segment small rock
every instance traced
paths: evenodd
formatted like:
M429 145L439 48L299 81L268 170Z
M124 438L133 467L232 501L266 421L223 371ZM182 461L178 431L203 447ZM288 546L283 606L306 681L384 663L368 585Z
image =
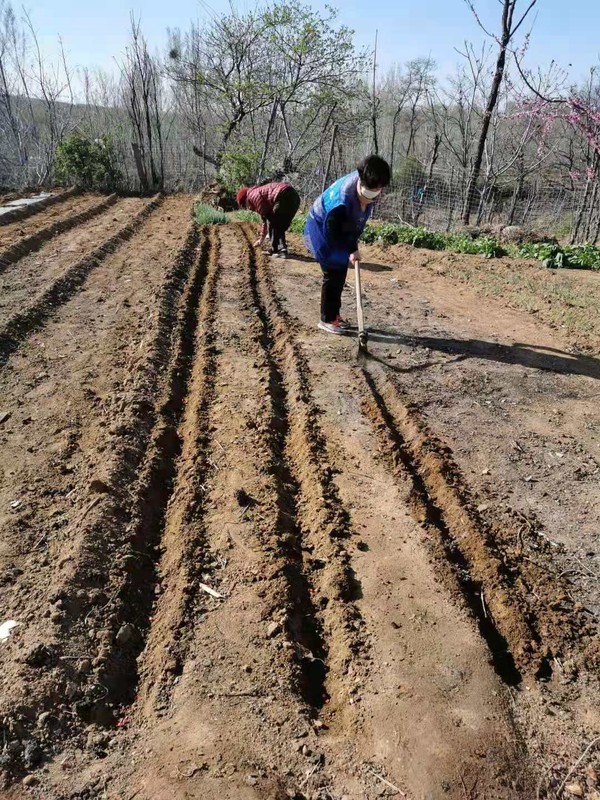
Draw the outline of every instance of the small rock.
M477 511L479 512L483 512L489 509L489 504L485 504L485 503L477 506Z
M37 721L40 726L44 726L44 725L48 724L52 716L52 712L46 711L41 713L37 716Z
M43 758L43 753L38 743L34 739L26 741L24 745L23 758L24 765L28 769L36 768L41 762Z
M242 665L242 671L246 673L250 673L252 672L252 668L250 665L244 664L246 665Z
M34 775L32 774L28 774L30 775L25 776L22 781L23 785L28 787L37 785L39 782L38 778Z
M11 414L10 412L0 412L0 424L2 424L8 420L10 418Z
M78 672L83 675L88 674L92 668L92 664L90 659L83 659L78 666Z
M118 644L123 645L130 641L135 633L135 629L133 625L127 623L122 625L116 635L116 640Z
M584 793L581 785L577 783L572 783L574 784L569 784L565 786L565 791L569 794L575 797L583 797Z
M60 623L63 619L63 614L59 611L54 611L51 615L50 617L52 622L56 623Z
M182 770L182 774L186 777L190 778L194 776L194 775L202 770L208 768L206 763L199 765L193 762L186 767L186 768Z
M277 635L281 630L281 625L276 621L272 621L267 628L266 634L269 639Z

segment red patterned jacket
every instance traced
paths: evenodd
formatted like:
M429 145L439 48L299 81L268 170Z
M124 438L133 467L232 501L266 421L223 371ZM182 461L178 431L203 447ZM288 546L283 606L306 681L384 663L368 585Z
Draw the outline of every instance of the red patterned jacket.
M267 231L267 222L271 220L273 216L273 208L280 193L284 190L290 188L290 184L273 182L258 186L251 187L248 191L246 198L246 207L251 210L259 214L263 220L263 224L261 230L261 238L265 238Z

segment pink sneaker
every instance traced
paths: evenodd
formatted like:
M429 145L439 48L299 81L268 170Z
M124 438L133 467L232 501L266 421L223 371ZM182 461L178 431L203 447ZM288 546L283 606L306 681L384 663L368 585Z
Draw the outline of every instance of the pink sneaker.
M327 322L319 321L318 328L326 332L339 335L345 333L344 329L337 324L337 321L331 322Z
M338 315L336 319L334 324L335 324L340 328L343 330L348 330L351 326L349 321L342 318Z

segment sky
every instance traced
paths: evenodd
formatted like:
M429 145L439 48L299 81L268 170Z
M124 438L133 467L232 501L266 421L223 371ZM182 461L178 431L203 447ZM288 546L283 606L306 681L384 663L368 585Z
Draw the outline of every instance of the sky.
M79 0L24 0L45 54L56 55L58 35L63 39L69 63L79 66L115 69L115 59L122 54L126 44L130 11L141 18L143 30L152 49L163 50L166 28L185 28L191 19L200 19L228 8L228 0L133 0L100 0L92 3ZM455 49L464 47L465 39L478 45L485 37L463 0L331 0L331 4L340 10L339 20L355 30L357 44L372 47L378 30L378 62L382 72L394 63L402 63L417 57L431 56L438 65L440 78L449 75L460 58ZM548 66L553 59L568 72L575 83L584 79L590 67L600 61L600 1L590 0L539 0L525 31L534 24L527 63L532 68ZM501 8L499 0L474 0L483 20L493 31L499 27ZM242 11L255 7L251 0L239 0L235 6ZM313 7L324 8L325 2L313 0ZM526 9L529 0L520 0L520 7Z

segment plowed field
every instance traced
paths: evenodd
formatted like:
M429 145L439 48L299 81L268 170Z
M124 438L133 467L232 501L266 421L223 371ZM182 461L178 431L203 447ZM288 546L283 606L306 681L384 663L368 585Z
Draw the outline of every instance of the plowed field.
M0 643L0 774L5 798L160 800L358 800L392 796L419 800L523 800L600 797L597 616L600 611L598 358L577 352L565 333L445 275L438 254L423 262L418 250L368 251L363 278L370 353L358 359L355 336L331 337L317 330L320 271L298 248L289 261L270 261L250 246L256 233L247 224L199 229L192 221L192 197L124 199L74 195L23 220L0 227L0 620L18 623ZM345 311L352 317L353 289L344 294Z

